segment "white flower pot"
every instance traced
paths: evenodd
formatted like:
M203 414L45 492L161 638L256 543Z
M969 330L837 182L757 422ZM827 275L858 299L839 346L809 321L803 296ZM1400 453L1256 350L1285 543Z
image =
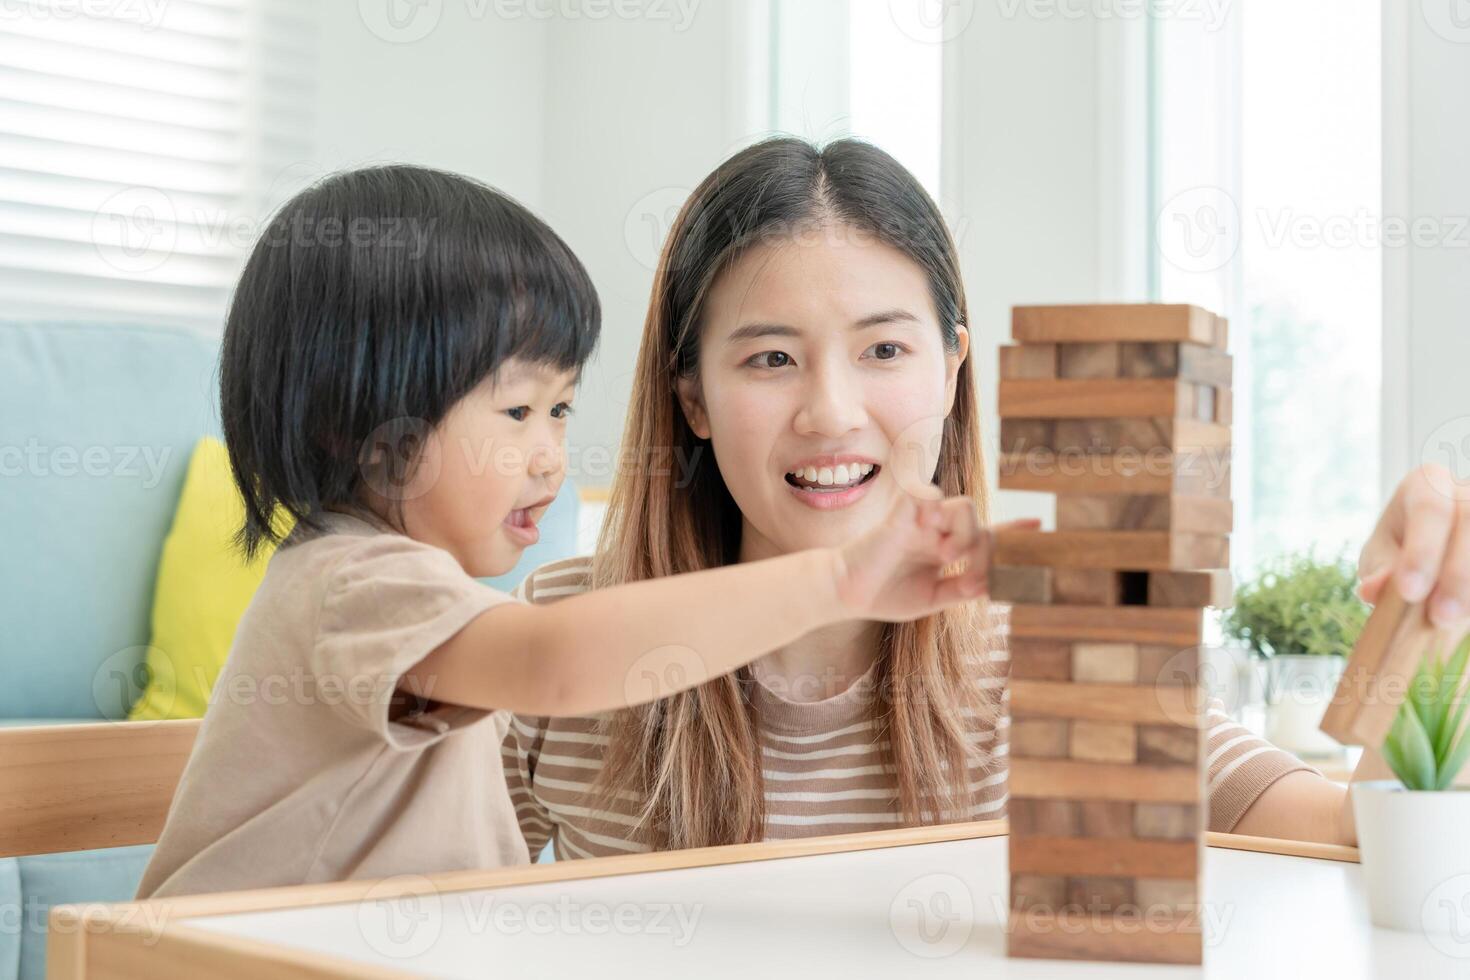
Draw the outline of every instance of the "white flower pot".
M1363 872L1374 925L1386 928L1430 934L1448 934L1461 944L1470 940L1465 934L1470 896L1470 792L1454 789L1442 792L1405 790L1397 779L1353 783L1351 790Z
M1318 655L1276 655L1268 661L1266 736L1273 743L1301 757L1323 758L1339 755L1343 748L1331 737L1320 731L1322 717L1335 691L1345 665L1343 657Z

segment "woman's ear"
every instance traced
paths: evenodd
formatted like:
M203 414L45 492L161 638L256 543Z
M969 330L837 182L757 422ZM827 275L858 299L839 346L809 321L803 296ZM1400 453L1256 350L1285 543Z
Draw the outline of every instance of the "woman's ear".
M956 326L956 346L954 352L946 352L946 386L945 413L946 417L952 411L956 394L958 373L968 354L969 346L968 328L961 322Z
M710 432L707 414L704 407L702 393L697 377L681 377L676 380L677 395L687 422L696 436L702 439L710 439Z

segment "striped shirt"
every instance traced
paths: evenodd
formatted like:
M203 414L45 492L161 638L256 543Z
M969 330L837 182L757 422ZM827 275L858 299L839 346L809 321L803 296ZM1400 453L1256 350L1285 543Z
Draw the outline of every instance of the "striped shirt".
M873 673L872 669L847 689L823 700L790 700L763 682L753 683L751 696L759 726L766 810L765 839L772 840L894 828L902 824L892 772L885 762L888 745L872 719ZM647 850L635 832L640 801L634 793L621 789L612 804L594 800L594 787L607 743L606 715L577 718L514 717L503 745L503 761L511 796L530 853L535 856L551 841L558 859L601 856ZM1229 831L1261 793L1284 774L1312 768L1230 720L1216 700L1207 709L1207 757L1210 830ZM971 807L966 820L996 819L1005 815L1009 720L1006 713L1008 653L998 644L992 670L983 671L978 683L999 709L996 722L976 720L970 733L975 758L969 775ZM584 557L551 563L531 574L517 592L531 603L553 602L588 589L591 560Z

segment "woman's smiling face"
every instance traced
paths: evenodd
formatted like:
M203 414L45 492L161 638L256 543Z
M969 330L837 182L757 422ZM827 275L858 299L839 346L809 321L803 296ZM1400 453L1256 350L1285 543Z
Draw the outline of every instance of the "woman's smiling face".
M946 352L925 272L902 252L851 226L829 225L749 250L717 278L704 305L698 375L678 384L685 415L696 434L710 440L720 472L743 516L742 558L749 559L848 542L886 517L901 486L931 483L938 460L943 421L952 407L957 373L968 349L968 335L961 325L956 350Z

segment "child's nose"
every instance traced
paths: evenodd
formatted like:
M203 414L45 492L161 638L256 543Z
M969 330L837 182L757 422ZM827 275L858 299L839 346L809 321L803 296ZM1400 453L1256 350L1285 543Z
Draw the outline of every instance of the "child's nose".
M553 476L563 468L563 454L559 446L542 445L535 448L530 452L528 471L533 476Z

